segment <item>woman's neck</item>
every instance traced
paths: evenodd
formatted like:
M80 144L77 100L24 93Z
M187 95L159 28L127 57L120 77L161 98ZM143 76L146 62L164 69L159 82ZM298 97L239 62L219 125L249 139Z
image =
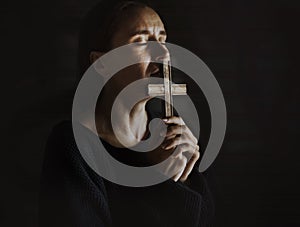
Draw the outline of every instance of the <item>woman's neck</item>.
M98 134L100 137L113 146L118 147L132 147L138 144L144 137L147 131L148 116L145 107L148 99L142 100L139 102L131 109L121 100L115 103L114 110L115 110L111 115L112 105L115 99L113 94L107 95L104 93L101 97L97 105L96 116L96 126ZM112 116L113 113L113 122L112 121Z

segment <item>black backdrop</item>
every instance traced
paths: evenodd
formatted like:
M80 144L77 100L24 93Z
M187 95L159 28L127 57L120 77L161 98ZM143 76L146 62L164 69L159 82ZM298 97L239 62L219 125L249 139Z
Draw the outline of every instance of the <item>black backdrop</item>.
M214 190L218 192L216 226L300 226L300 195L298 159L299 121L300 108L298 83L299 47L299 23L300 5L299 1L233 0L199 0L169 1L163 0L155 3L166 23L169 35L169 41L183 46L197 54L210 68L216 77L224 93L228 114L228 124L226 137L221 152L211 168L215 175ZM77 71L76 64L77 36L79 27L80 17L96 0L60 0L46 1L31 0L1 3L1 112L2 116L1 129L2 134L1 165L1 207L0 226L37 226L39 180L45 143L52 126L62 119L70 118L70 110Z

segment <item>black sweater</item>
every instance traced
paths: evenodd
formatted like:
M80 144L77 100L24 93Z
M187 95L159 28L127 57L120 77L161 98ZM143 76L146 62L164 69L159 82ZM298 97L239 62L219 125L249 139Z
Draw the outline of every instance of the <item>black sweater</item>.
M48 226L54 227L61 226L82 226L89 227L128 226L133 227L137 226L166 227L200 227L211 226L214 211L213 204L204 176L196 170L193 170L189 177L189 186L179 182L175 182L171 179L159 184L147 187L128 187L115 184L106 180L95 173L87 164L82 157L76 145L72 129L72 125L70 121L64 121L56 126L53 130L48 140L41 179L41 185L39 215L39 226L43 227Z

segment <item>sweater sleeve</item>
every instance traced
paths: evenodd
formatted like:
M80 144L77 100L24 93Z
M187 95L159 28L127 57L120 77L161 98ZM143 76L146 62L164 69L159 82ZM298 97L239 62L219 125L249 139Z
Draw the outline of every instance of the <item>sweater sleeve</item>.
M114 226L129 226L133 227L140 226L148 227L152 226L169 227L205 227L212 226L213 207L211 198L207 187L202 181L204 179L201 173L194 172L191 177L189 186L181 182L175 182L170 179L159 184L146 187L134 188L124 186L116 185L112 183L107 184L112 211L112 217Z
M72 131L71 122L63 122L56 126L52 131L47 143L46 148L41 179L41 183L39 205L39 226L43 227L64 226L91 226L104 227L111 226L111 222L109 208L107 202L107 196L103 180L94 173L86 164L83 160L77 148Z
M213 215L213 204L204 176L194 169L189 177L189 184L174 181L170 179L158 185L155 185L144 188L132 188L118 185L108 182L96 174L86 163L83 159L77 147L73 134L71 122L63 122L54 128L49 138L47 143L41 179L39 218L39 226L43 227L64 226L95 226L99 227L118 226L150 226L179 227L183 226L190 227L202 227L211 226L211 219Z
M198 226L201 227L205 227L212 226L214 221L215 214L215 210L213 198L212 194L210 190L204 174L200 173L198 170L194 168L189 176L189 177L188 181L186 185L192 190L197 192L201 194L202 196L201 208L199 222Z

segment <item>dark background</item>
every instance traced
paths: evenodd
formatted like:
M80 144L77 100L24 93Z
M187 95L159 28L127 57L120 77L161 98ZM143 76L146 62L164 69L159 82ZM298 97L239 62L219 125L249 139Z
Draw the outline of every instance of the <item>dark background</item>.
M300 194L298 158L300 100L299 87L299 23L300 5L299 1L231 0L168 1L164 0L156 3L168 29L169 41L183 46L197 54L211 69L223 90L228 112L228 124L226 137L221 152L211 168L215 175L216 182L213 188L218 192L216 204L217 210L217 226L275 226L300 226ZM77 71L76 63L77 37L81 16L96 0L62 0L46 1L30 0L24 1L1 2L1 112L2 116L1 129L2 134L1 165L1 199L0 226L37 226L39 179L41 171L45 142L53 125L63 119L70 118L70 112Z

